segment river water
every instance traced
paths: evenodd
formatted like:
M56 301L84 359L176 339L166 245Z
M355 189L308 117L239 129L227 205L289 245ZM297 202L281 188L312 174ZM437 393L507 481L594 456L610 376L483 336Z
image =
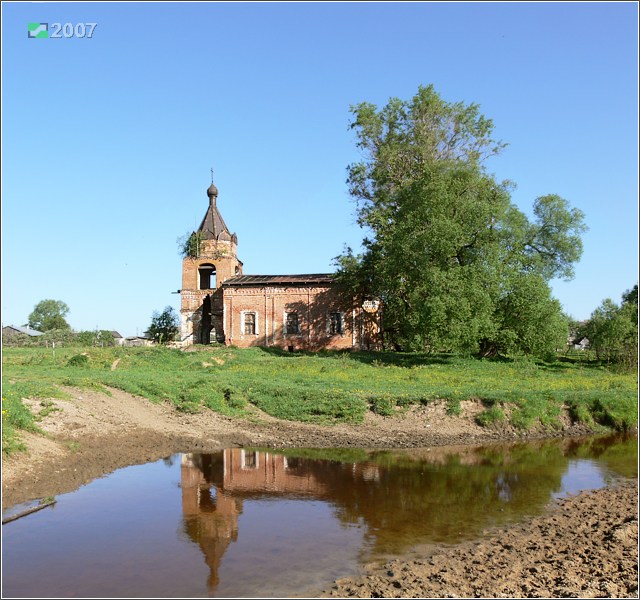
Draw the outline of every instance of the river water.
M608 485L618 477L637 477L638 451L637 438L612 436L471 447L376 451L346 449L298 450L228 449L212 454L177 454L154 463L124 468L58 498L56 504L2 526L2 597L274 597L307 596L330 585L334 579L354 574L364 563L407 553L414 548L480 538L486 530L541 513L549 500Z

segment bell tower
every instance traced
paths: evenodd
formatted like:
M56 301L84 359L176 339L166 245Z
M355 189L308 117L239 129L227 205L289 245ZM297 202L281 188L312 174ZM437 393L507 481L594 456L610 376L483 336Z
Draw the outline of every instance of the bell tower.
M212 342L224 343L222 282L230 278L242 274L242 262L237 259L237 235L230 233L217 207L218 190L213 182L207 191L209 205L206 213L198 229L192 233L186 245L182 266L181 311L180 327L181 339L185 345L198 344L208 344Z

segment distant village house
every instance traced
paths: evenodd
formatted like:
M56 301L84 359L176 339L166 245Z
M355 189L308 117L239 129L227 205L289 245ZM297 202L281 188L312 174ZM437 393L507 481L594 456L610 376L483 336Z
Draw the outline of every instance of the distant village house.
M16 341L26 338L34 338L43 335L42 332L26 327L9 325L2 327L2 336L3 342Z
M110 331L114 339L115 344L120 346L124 345L125 339L119 332L115 331Z
M129 336L124 339L121 345L129 347L150 346L154 345L154 341L147 335L143 335L141 336Z

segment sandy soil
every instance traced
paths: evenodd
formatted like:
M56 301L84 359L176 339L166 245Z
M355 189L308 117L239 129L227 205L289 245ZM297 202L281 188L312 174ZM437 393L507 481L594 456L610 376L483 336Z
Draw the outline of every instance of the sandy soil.
M518 438L516 430L480 428L473 418L483 407L473 402L463 402L460 417L447 416L444 402L411 408L386 419L370 413L362 425L321 426L277 420L255 409L247 419L231 419L206 410L197 414L178 413L170 404L158 405L115 389L109 394L68 388L71 397L65 400L27 401L34 415L46 407L49 413L38 423L45 435L26 434L23 439L29 451L2 459L2 509L20 502L64 493L120 467L157 460L177 452L207 452L233 446L284 447L318 447L411 448L472 444ZM549 509L550 513L523 526L512 527L477 545L465 544L450 548L425 549L419 560L394 561L384 566L372 565L363 576L340 581L327 595L368 597L563 596L637 596L637 480L617 487L573 498ZM558 435L579 435L589 432L567 420ZM545 433L533 431L526 437L540 437Z
M322 596L375 598L416 597L424 598L503 597L511 598L528 597L548 598L561 597L595 598L600 597L638 597L638 498L637 481L626 481L615 487L582 494L564 500L551 507L546 515L530 519L525 523L496 531L479 542L465 543L449 548L437 548L417 560L394 560L384 565L371 565L363 576L339 580L332 589L326 591Z

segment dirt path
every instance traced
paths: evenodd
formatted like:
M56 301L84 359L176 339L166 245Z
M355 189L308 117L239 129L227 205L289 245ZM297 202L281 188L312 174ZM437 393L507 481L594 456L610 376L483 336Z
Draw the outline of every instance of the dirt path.
M253 408L247 419L231 419L207 410L197 414L178 413L170 404L156 404L114 389L109 394L68 388L69 400L27 401L35 415L45 408L48 413L39 424L46 435L24 435L28 451L2 460L2 509L20 502L64 493L120 467L157 460L177 452L209 452L233 446L284 447L427 447L478 443L516 438L515 430L489 430L479 427L473 419L482 406L464 401L460 417L447 416L444 402L414 407L386 419L370 413L362 426L321 426L277 420ZM371 597L512 596L637 596L637 489L635 481L614 489L603 490L566 501L561 508L524 526L512 527L484 543L426 550L421 560L394 561L385 566L373 565L365 576L342 580L326 595ZM567 422L562 435L578 435L588 432Z

